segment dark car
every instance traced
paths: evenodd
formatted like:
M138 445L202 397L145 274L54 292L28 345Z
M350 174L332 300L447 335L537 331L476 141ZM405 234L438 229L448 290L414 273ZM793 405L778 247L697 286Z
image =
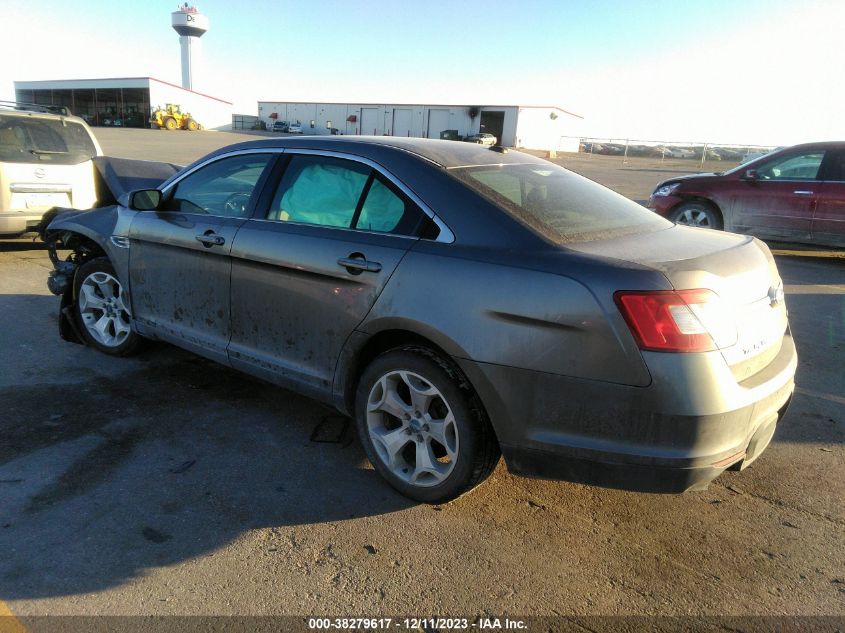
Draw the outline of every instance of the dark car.
M271 131L276 132L288 132L289 127L289 123L285 121L280 121L276 120L273 124Z
M812 243L837 247L845 246L845 143L831 142L800 145L778 150L752 160L724 173L692 175L669 179L658 184L647 205L659 214L681 224L746 233L767 239Z
M503 153L473 144L441 140L326 136L255 141L224 148L183 169L157 188L133 192L123 204L56 216L43 234L56 264L49 287L62 297L62 332L106 353L123 356L136 351L144 338L162 340L318 399L355 418L362 445L377 471L394 487L414 499L440 503L473 488L491 473L502 451L511 472L631 489L667 492L701 489L727 467L744 468L764 451L793 393L797 354L788 327L781 280L769 249L755 238L674 225L620 195L547 161L517 152ZM56 256L58 247L72 251L66 262Z

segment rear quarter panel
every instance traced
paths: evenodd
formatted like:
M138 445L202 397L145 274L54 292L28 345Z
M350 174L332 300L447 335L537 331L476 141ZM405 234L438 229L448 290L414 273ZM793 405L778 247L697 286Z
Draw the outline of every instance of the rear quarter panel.
M389 329L405 329L429 338L453 357L588 379L643 386L649 384L650 377L642 358L612 301L612 290L599 281L595 286L566 275L518 266L505 262L512 259L506 252L499 253L500 261L484 261L452 256L450 245L419 242L403 260L368 316L358 329L371 335ZM599 288L599 299L591 288Z

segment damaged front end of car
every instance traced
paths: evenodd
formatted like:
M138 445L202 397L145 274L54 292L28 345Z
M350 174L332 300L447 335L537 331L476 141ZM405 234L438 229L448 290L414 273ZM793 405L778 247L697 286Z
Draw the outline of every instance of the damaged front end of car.
M62 339L79 344L86 344L73 310L77 298L75 294L75 276L80 266L93 259L104 257L109 259L119 278L128 279L129 251L129 227L136 212L125 207L131 190L157 187L178 172L179 166L173 164L106 157L98 157L94 159L98 175L98 201L96 207L86 210L56 207L46 212L37 229L40 238L47 246L49 256L54 268L48 275L47 286L51 293L60 297L59 331Z
M85 344L85 339L82 335L72 310L75 301L74 286L75 275L78 268L86 262L97 257L110 256L90 225L92 220L101 220L92 224L102 224L102 215L117 216L117 206L81 211L73 209L55 208L47 212L38 228L38 233L47 246L48 256L55 269L48 274L47 285L51 293L60 297L59 330L61 338L74 343ZM70 251L63 258L59 251Z

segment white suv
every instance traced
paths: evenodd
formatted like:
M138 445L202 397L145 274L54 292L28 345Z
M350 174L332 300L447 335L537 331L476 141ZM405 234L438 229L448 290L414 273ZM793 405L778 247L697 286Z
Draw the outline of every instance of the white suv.
M0 106L0 236L16 235L35 228L47 210L56 206L84 209L92 207L96 203L95 170L92 158L103 154L90 129L83 119L73 116L64 108L2 102Z

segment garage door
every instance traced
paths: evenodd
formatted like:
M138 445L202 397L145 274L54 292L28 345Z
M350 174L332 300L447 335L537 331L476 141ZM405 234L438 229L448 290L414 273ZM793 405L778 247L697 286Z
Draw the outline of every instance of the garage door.
M412 113L411 109L394 109L393 114L393 125L392 134L395 136L401 136L405 137L410 136L411 127Z
M429 113L428 132L427 137L430 138L439 139L442 131L449 129L449 110L431 109L430 108Z
M361 113L361 135L377 135L381 134L381 127L379 123L381 108L362 108Z

